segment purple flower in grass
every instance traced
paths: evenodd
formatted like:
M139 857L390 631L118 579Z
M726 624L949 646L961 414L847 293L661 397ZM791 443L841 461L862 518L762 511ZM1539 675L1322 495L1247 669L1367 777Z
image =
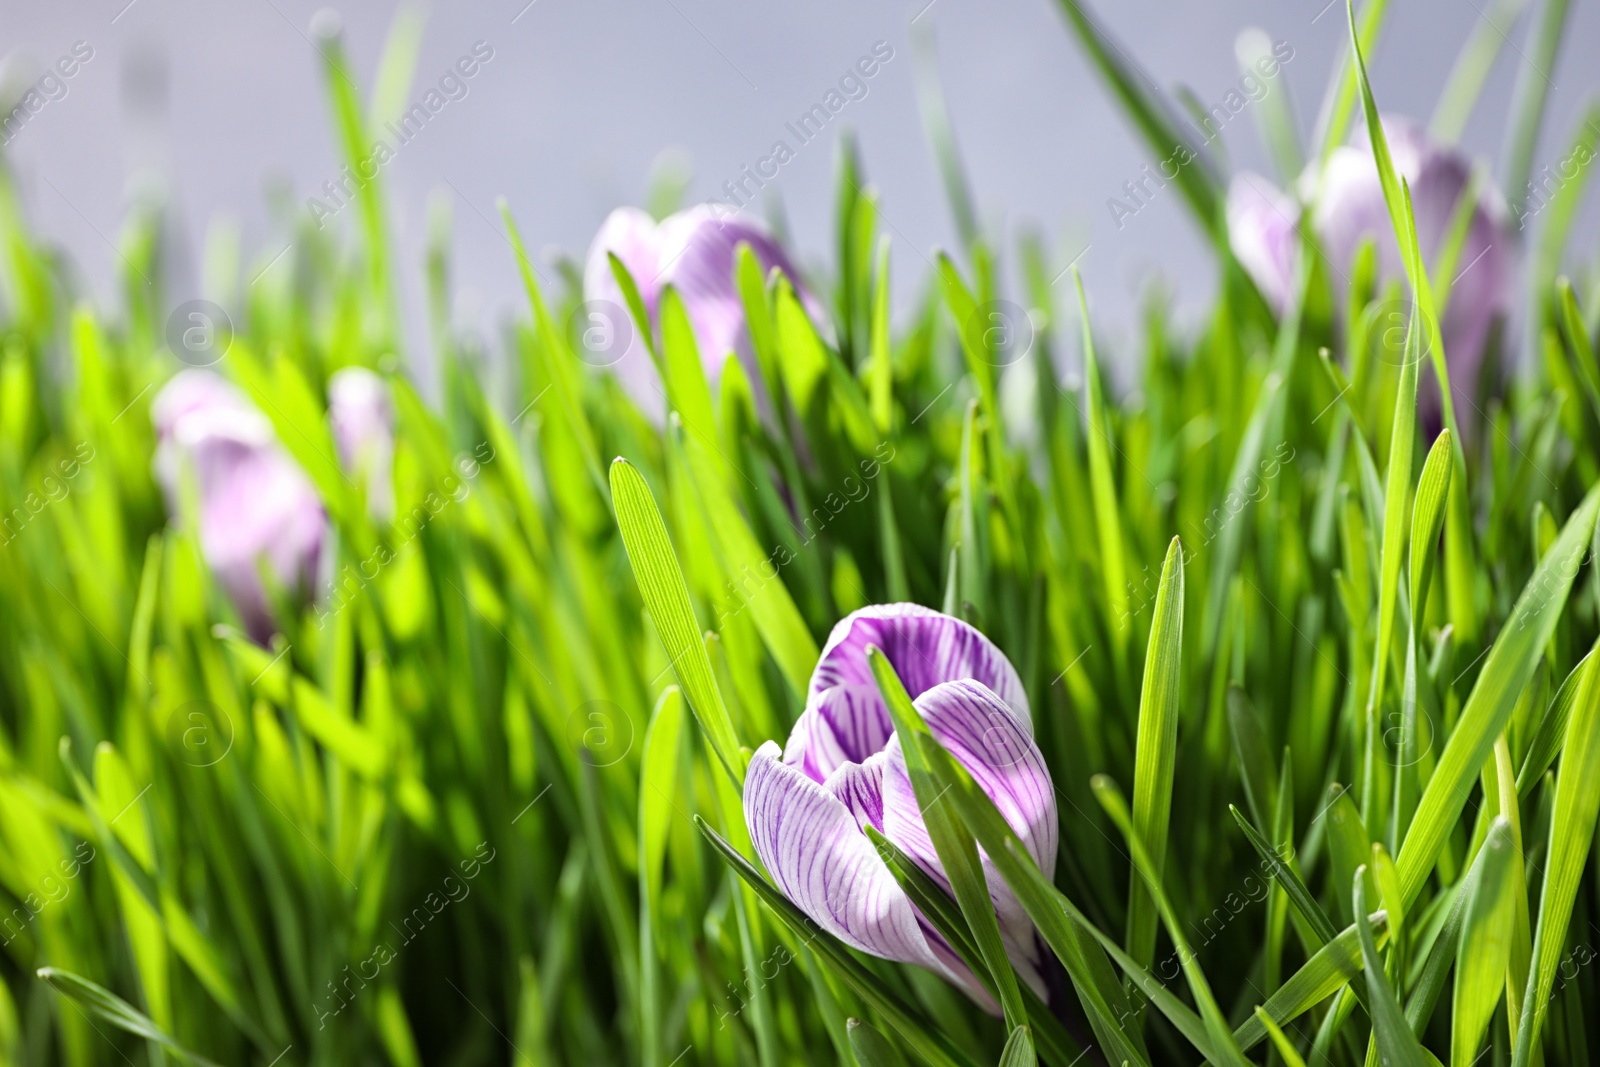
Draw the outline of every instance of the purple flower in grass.
M1440 327L1458 405L1473 394L1495 324L1508 316L1514 298L1516 245L1504 203L1492 185L1484 183L1471 206L1466 235L1449 279L1430 276L1437 300L1446 284L1450 295ZM1369 140L1362 134L1358 143L1335 148L1321 174L1309 171L1299 183L1312 210L1311 224L1338 278L1347 277L1356 251L1364 239L1375 241L1381 284L1406 278ZM1456 149L1433 142L1423 131L1405 119L1384 118L1384 134L1396 169L1409 185L1423 260L1432 272L1450 235L1461 197L1469 191L1473 165ZM1240 174L1231 185L1226 206L1230 246L1268 300L1281 311L1286 302L1293 271L1294 225L1300 210L1295 200L1258 175Z
M394 503L392 469L394 442L394 414L387 386L382 377L367 368L351 366L335 372L328 383L329 418L343 468L364 485L369 513L377 520L386 520L392 516Z
M755 367L736 279L736 250L739 243L748 243L764 271L780 268L795 287L814 322L825 322L824 311L806 289L786 252L761 223L719 205L703 204L675 214L657 224L647 212L631 207L616 208L606 219L591 244L583 275L584 301L582 329L594 328L598 344L580 352L590 363L611 368L639 407L658 420L666 412L663 388L645 345L629 321L624 297L612 271L607 253L615 254L627 269L653 324L664 287L672 286L683 301L707 375L714 383L729 353L737 355L755 380Z
M253 638L265 644L275 627L260 569L264 562L278 584L292 592L309 593L320 563L327 534L327 519L313 484L277 440L269 420L227 381L209 370L189 369L173 377L153 401L152 416L159 438L153 467L171 516L181 517L189 488L193 490L201 552Z
M904 754L867 662L867 646L877 646L894 667L932 734L983 788L1048 877L1054 870L1059 837L1053 783L1032 735L1030 710L1019 677L1003 653L978 631L961 620L910 603L867 607L843 619L833 630L812 676L807 703L783 750L769 740L753 755L744 785L744 809L754 848L780 889L821 928L866 953L926 967L950 980L986 1009L999 1013L992 997L900 887L864 831L869 823L909 856L939 885L949 887L911 786ZM987 856L980 856L1005 947L1020 976L1042 997L1047 997L1041 948L1033 924Z

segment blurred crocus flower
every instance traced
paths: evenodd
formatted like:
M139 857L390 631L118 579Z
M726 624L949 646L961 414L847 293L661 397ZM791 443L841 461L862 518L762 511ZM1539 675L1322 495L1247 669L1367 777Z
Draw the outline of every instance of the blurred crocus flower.
M737 354L754 377L755 367L736 279L736 250L739 243L748 243L765 273L779 267L795 287L814 322L824 322L824 310L804 288L789 256L762 224L722 205L702 204L670 216L658 224L647 212L629 206L616 209L606 218L591 244L583 275L584 306L579 356L592 365L611 368L640 408L657 419L665 413L664 391L644 342L629 319L626 302L609 264L608 253L615 254L631 275L653 324L664 287L672 286L683 301L707 376L714 383L729 353Z
M1467 231L1450 279L1432 278L1436 292L1450 286L1441 332L1457 398L1472 394L1496 319L1504 320L1513 304L1516 248L1507 210L1498 191L1484 181L1473 205ZM1382 283L1406 277L1368 139L1361 137L1358 144L1337 147L1320 175L1308 173L1302 181L1305 202L1313 203L1312 225L1335 270L1347 274L1358 246L1368 237L1375 242ZM1472 162L1454 148L1432 142L1424 131L1405 119L1384 118L1384 133L1395 167L1409 185L1423 260L1432 271L1449 236L1460 198L1470 190ZM1259 176L1240 175L1230 188L1227 209L1231 247L1267 297L1282 309L1291 280L1295 203Z
M364 486L369 514L379 521L392 517L394 503L392 469L394 442L394 415L387 385L379 375L365 368L352 366L334 372L328 383L329 419L344 470Z
M1058 842L1057 809L1052 781L1032 734L1030 709L1017 673L1002 651L964 621L911 603L865 607L835 625L811 679L807 704L782 751L770 740L752 756L742 800L754 847L779 888L819 926L857 949L888 959L918 964L946 977L991 1012L998 1010L987 991L900 887L864 830L869 823L908 855L940 886L949 887L909 780L905 756L866 659L868 645L879 648L898 673L930 731L986 792L1048 877L1054 871ZM1008 955L1024 981L1046 999L1042 952L1033 923L986 855L981 860Z
M327 536L327 518L313 484L277 440L269 420L233 386L210 370L189 369L173 377L156 397L151 410L158 436L154 468L171 516L183 516L187 487L192 486L197 512L199 545L217 580L232 601L251 636L264 643L275 629L260 569L263 560L280 586L293 592L310 593Z

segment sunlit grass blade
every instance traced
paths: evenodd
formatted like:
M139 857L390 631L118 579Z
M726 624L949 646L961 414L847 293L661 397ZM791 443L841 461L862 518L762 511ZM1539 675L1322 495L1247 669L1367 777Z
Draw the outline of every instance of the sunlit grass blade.
M1372 1023L1372 1039L1377 1048L1379 1060L1388 1067L1429 1067L1430 1061L1409 1025L1385 972L1383 961L1378 952L1367 916L1366 891L1366 870L1358 869L1353 878L1353 909L1364 961Z
M1409 598L1414 635L1420 635L1426 595L1435 564L1437 543L1444 519L1444 510L1452 474L1454 469L1449 429L1441 431L1427 454L1418 483L1413 508L1410 547L1410 572Z
M38 971L38 976L58 992L94 1016L110 1025L144 1039L179 1057L183 1061L206 1067L218 1067L213 1062L183 1047L145 1015L124 1000L97 984L70 972L46 966Z
M1471 890L1460 935L1452 1011L1451 1067L1467 1067L1477 1058L1478 1050L1496 1007L1505 992L1507 964L1510 956L1514 899L1509 867L1517 858L1509 822L1499 816L1482 845L1483 867Z
M860 1067L906 1067L904 1058L882 1033L858 1019L850 1018L847 1025L851 1049Z
M1146 656L1136 742L1132 816L1134 829L1149 846L1158 879L1164 869L1171 813L1181 693L1184 601L1183 546L1176 536L1170 542L1161 573ZM1127 928L1127 952L1139 964L1148 966L1154 951L1158 921L1153 901L1139 881L1130 882Z
M1600 719L1600 660L1592 647L1567 728L1558 775L1533 952L1524 1004L1532 1006L1520 1018L1514 1048L1514 1066L1521 1067L1531 1062L1540 1041L1579 886L1595 837L1596 820L1600 809Z
M1547 552L1523 590L1490 651L1432 776L1428 781L1396 861L1407 902L1416 899L1468 797L1478 773L1491 752L1556 625L1594 529L1600 502L1600 489L1592 489L1568 520L1554 546Z
M610 480L617 521L640 592L671 665L714 752L735 783L742 783L745 764L727 707L718 688L685 585L664 524L648 485L635 467L620 458L612 463Z

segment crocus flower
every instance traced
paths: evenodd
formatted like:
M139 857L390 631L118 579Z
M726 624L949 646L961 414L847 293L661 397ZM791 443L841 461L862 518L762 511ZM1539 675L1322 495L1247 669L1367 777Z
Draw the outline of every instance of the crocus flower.
M744 784L743 807L755 850L780 889L821 928L866 953L926 967L947 978L992 1012L998 1010L987 991L900 887L863 829L870 824L913 859L938 884L949 887L914 795L901 745L870 671L866 647L877 646L897 671L930 731L988 794L1048 877L1054 870L1058 841L1057 811L1052 780L1032 736L1030 709L1019 677L1005 655L976 629L958 619L910 603L865 607L835 625L812 676L806 706L782 751L770 740L753 755ZM1024 981L1046 998L1042 951L1032 922L986 855L981 858L1007 953Z
M329 417L339 455L345 471L365 485L369 513L376 519L387 520L393 513L392 463L394 444L394 416L387 386L379 375L365 368L352 366L341 369L332 375L328 383Z
M612 272L607 253L616 254L634 280L647 313L654 322L662 290L670 284L683 301L708 378L714 382L729 353L737 354L754 376L755 367L735 276L737 244L748 243L765 272L777 266L794 284L814 322L824 322L823 310L804 288L787 254L761 223L720 205L704 204L673 215L657 224L649 214L632 206L615 209L607 218L592 241L584 271L585 329L595 328L599 344L582 354L589 362L611 368L640 408L659 420L665 413L664 392L643 340L626 320L627 304Z
M1495 322L1508 316L1514 294L1515 243L1503 199L1486 182L1473 206L1465 239L1450 279L1432 278L1436 291L1448 283L1451 292L1440 328L1458 402L1472 394ZM1362 137L1356 143L1335 149L1321 174L1309 173L1300 182L1307 202L1313 204L1312 225L1334 269L1346 276L1359 244L1371 237L1377 250L1381 283L1406 277L1368 138ZM1384 118L1384 134L1396 169L1409 185L1423 260L1432 270L1449 234L1460 197L1466 192L1472 172L1471 162L1456 149L1432 142L1422 130L1403 118ZM1282 309L1291 283L1294 201L1259 176L1240 175L1230 188L1227 209L1230 245L1265 295Z
M171 516L182 516L186 486L193 488L201 550L219 584L229 596L251 636L264 643L275 629L259 567L264 560L282 587L309 592L322 554L328 523L320 500L310 480L278 442L268 419L228 382L209 370L188 369L173 377L153 401L152 416L159 436L154 468Z

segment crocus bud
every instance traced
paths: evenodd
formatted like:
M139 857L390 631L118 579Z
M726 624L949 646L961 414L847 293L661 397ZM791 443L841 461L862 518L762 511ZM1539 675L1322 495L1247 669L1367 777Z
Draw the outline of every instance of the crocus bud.
M1515 243L1502 197L1486 181L1472 209L1466 236L1450 278L1429 277L1437 296L1449 287L1448 304L1440 327L1457 403L1473 392L1495 321L1508 316L1514 295ZM1358 245L1369 236L1376 242L1381 280L1404 279L1405 273L1368 139L1362 136L1358 145L1337 148L1329 159L1318 188L1313 222L1328 256L1338 270L1347 272ZM1396 169L1409 185L1422 257L1431 272L1447 239L1461 197L1467 191L1472 172L1471 162L1455 149L1432 142L1424 131L1404 119L1384 118L1383 130Z
M722 205L704 204L673 215L657 225L646 212L630 207L617 208L603 223L590 248L584 271L585 309L596 329L612 331L604 336L630 338L623 353L607 348L590 362L611 368L640 408L658 420L665 415L664 389L643 341L628 324L597 321L627 314L626 302L612 272L607 253L614 253L628 269L653 324L662 291L670 284L683 301L708 378L714 383L728 354L736 354L756 379L756 370L735 275L737 245L747 242L765 272L777 266L793 283L814 322L824 322L824 312L806 290L785 251L759 222Z
M277 440L269 420L234 387L210 370L190 369L177 374L154 399L151 413L159 436L154 468L171 516L178 521L185 515L184 501L194 500L201 552L253 638L265 643L275 628L259 567L265 562L279 585L300 596L310 594L327 533L327 518L313 484Z
M865 650L876 645L893 665L932 734L988 794L1046 876L1052 876L1059 842L1054 786L1032 734L1030 709L1018 674L1003 653L966 622L910 603L862 608L835 625L810 682L807 704L783 751L769 740L752 756L742 797L753 846L779 888L820 927L855 948L881 957L921 965L945 977L992 1013L999 1009L981 983L903 891L863 829L870 824L913 859L938 885L949 887L913 792L901 744L871 673ZM1017 898L986 856L981 860L1008 956L1023 980L1048 1000L1037 933Z
M394 442L394 415L387 385L379 375L365 368L352 366L341 369L330 378L328 386L329 418L342 464L347 474L364 487L369 512L376 520L385 521L392 516L394 503L392 469Z

